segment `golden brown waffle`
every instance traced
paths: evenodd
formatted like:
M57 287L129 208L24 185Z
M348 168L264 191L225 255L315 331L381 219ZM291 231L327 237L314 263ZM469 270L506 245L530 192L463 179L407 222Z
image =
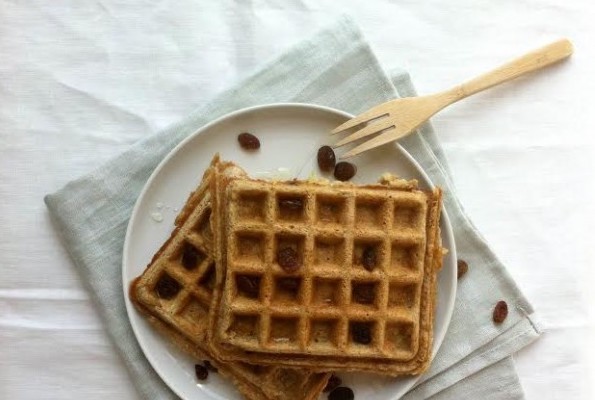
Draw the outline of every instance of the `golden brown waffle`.
M419 373L428 367L430 357L436 274L442 260L438 226L441 204L440 189L429 192L417 190L414 182L398 180L385 184L360 187L350 184L330 184L305 182L269 182L218 175L212 196L216 197L214 212L218 269L221 273L215 287L216 307L212 307L210 341L213 351L223 359L291 366L305 366L318 370L363 370L392 375ZM291 272L281 266L280 259L286 248L291 248L298 256L300 267ZM375 263L366 262L375 257Z
M175 228L171 236L155 255L144 273L133 281L130 287L130 298L139 311L144 314L152 325L172 342L184 351L200 359L211 358L221 374L230 379L247 399L262 400L276 399L281 400L300 399L309 400L317 398L328 380L328 374L314 373L304 369L295 370L271 366L259 366L236 362L232 363L222 362L207 348L206 341L209 311L212 300L215 273L212 236L209 222L211 211L209 186L214 178L214 169L209 167L199 188L191 195L175 222ZM221 163L216 156L212 163L220 166L223 174L244 175L244 171L230 163Z

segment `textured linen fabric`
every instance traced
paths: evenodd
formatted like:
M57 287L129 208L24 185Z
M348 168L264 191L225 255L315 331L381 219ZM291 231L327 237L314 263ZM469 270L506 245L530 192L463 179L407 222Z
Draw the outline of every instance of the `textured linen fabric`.
M471 375L450 387L428 398L434 400L469 399L498 400L504 399L513 400L524 399L524 394L520 385L512 357L508 357L490 366ZM414 398L409 394L403 397L403 400Z
M210 120L243 107L276 102L306 102L325 105L356 113L399 95L392 82L383 71L355 25L348 18L343 20L293 48L233 88L225 92L178 124L138 144L94 172L68 184L59 191L46 197L46 203L68 250L96 298L106 322L107 328L129 367L142 393L149 398L168 392L147 363L142 363L142 356L128 323L122 295L121 270L122 244L131 210L142 187L157 164L177 143ZM454 191L441 163L422 133L404 139L403 144L424 168L434 182L445 189L445 206L451 219L459 254L474 266L461 282L451 325L443 346L422 382L410 396L426 398L510 355L536 338L539 333L531 319L532 308L517 288L501 264L469 223L454 195ZM490 317L493 306L501 298L509 302L509 316L503 324L495 326ZM412 94L412 87L406 75L402 74L393 78L404 95ZM431 130L428 126L424 131L437 149ZM154 379L146 379L148 373Z
M474 0L428 1L356 0L152 1L92 0L28 1L0 0L0 330L0 399L141 399L128 370L106 331L106 325L78 270L61 244L41 198L125 151L135 142L159 132L207 103L218 93L235 84L271 58L346 12L354 16L384 68L400 67L410 72L420 95L445 89L526 51L566 35L575 44L575 54L568 61L472 97L447 108L432 118L460 199L466 211L535 308L547 332L513 357L527 399L554 400L565 398L585 400L594 399L595 365L593 306L595 299L593 228L595 224L595 115L592 111L595 63L595 3L591 0ZM495 393L501 372L493 371Z

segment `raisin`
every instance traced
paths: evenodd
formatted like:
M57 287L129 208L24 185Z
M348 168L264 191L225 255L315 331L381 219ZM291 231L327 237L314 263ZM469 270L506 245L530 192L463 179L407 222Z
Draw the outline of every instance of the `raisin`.
M357 303L364 304L372 304L375 298L375 294L374 285L370 284L362 284L360 285L354 286L353 293L353 298Z
M198 364L195 365L195 370L196 378L201 381L206 380L208 376L208 370L205 366Z
M468 270L468 266L467 262L461 259L457 260L457 279L461 278L462 276L466 274Z
M258 297L259 291L260 281L259 283L259 278L251 276L241 275L236 277L236 284L239 290L246 294L249 297L255 298Z
M504 301L499 301L496 305L493 312L493 321L498 324L502 323L506 318L508 314L508 307L506 302Z
M319 169L323 171L328 172L332 171L335 167L336 161L336 157L333 149L329 146L324 145L318 151L317 157Z
M365 248L364 249L362 253L362 264L366 270L371 271L375 268L376 264L376 252L374 248L374 247L369 246Z
M205 259L204 254L195 247L189 243L185 243L183 250L182 257L182 266L187 270L191 270L195 269L197 265L201 263Z
M323 392L328 392L332 391L338 387L342 384L342 380L337 376L333 374L332 374L323 390Z
M203 363L206 369L209 371L216 373L218 372L218 369L214 366L213 365L209 360L204 360Z
M160 298L168 300L176 296L181 289L180 283L173 278L168 274L164 273L159 279L155 287L157 293Z
M368 324L361 323L357 323L352 325L351 332L353 340L357 343L363 344L367 344L371 343L372 339L370 328Z
M283 199L279 200L279 204L280 208L283 208L289 210L301 210L303 207L303 200L300 198L296 198L294 199Z
M292 278L280 278L278 282L278 286L282 289L289 292L296 294L298 291L300 285L300 281L298 279Z
M255 150L260 148L260 142L258 138L252 134L245 132L238 135L238 141L243 149L250 150Z
M277 253L277 259L278 263L285 271L289 273L297 271L301 265L297 252L293 248L289 247L281 248Z
M347 181L354 177L357 172L357 167L351 163L346 161L342 161L335 166L335 179L342 181Z
M354 392L349 388L340 386L333 390L328 396L328 400L353 400L354 398Z

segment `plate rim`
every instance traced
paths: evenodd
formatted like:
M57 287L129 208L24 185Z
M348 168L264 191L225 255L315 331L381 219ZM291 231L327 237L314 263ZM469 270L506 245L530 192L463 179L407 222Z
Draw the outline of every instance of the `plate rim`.
M262 104L243 108L227 113L203 125L182 140L158 163L145 183L136 200L128 221L122 251L121 274L123 286L123 293L127 318L135 337L144 356L161 380L177 395L182 399L188 399L179 390L166 379L158 367L158 362L146 349L148 345L143 337L139 332L139 326L132 322L132 313L138 313L128 296L129 282L127 276L132 227L138 215L142 200L163 168L179 151L196 137L218 124L241 115L264 110L279 108L283 109L292 108L300 108L326 112L350 119L354 117L352 114L332 107L309 103L281 102ZM439 333L438 337L434 336L432 354L432 362L443 342L451 322L456 298L457 284L456 273L452 273L449 282L453 294L448 300L446 312L446 323L443 331ZM452 248L448 249L450 256L456 258L456 244L452 225L444 204L443 203L441 213L446 230L442 232L452 244ZM419 162L399 143L392 142L429 184L431 188L435 187L434 183ZM418 376L410 383L409 390L424 374Z

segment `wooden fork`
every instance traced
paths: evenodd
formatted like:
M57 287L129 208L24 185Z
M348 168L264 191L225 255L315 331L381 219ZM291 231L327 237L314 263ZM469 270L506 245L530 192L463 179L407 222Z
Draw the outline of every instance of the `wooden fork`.
M436 113L452 103L499 84L509 81L527 73L540 69L570 56L573 51L571 42L566 39L562 39L525 55L449 90L426 96L396 99L380 104L344 123L333 130L331 134L337 134L365 123L365 126L336 143L333 147L339 147L368 136L378 134L374 137L355 147L339 157L345 159L351 157L389 142L405 137Z

